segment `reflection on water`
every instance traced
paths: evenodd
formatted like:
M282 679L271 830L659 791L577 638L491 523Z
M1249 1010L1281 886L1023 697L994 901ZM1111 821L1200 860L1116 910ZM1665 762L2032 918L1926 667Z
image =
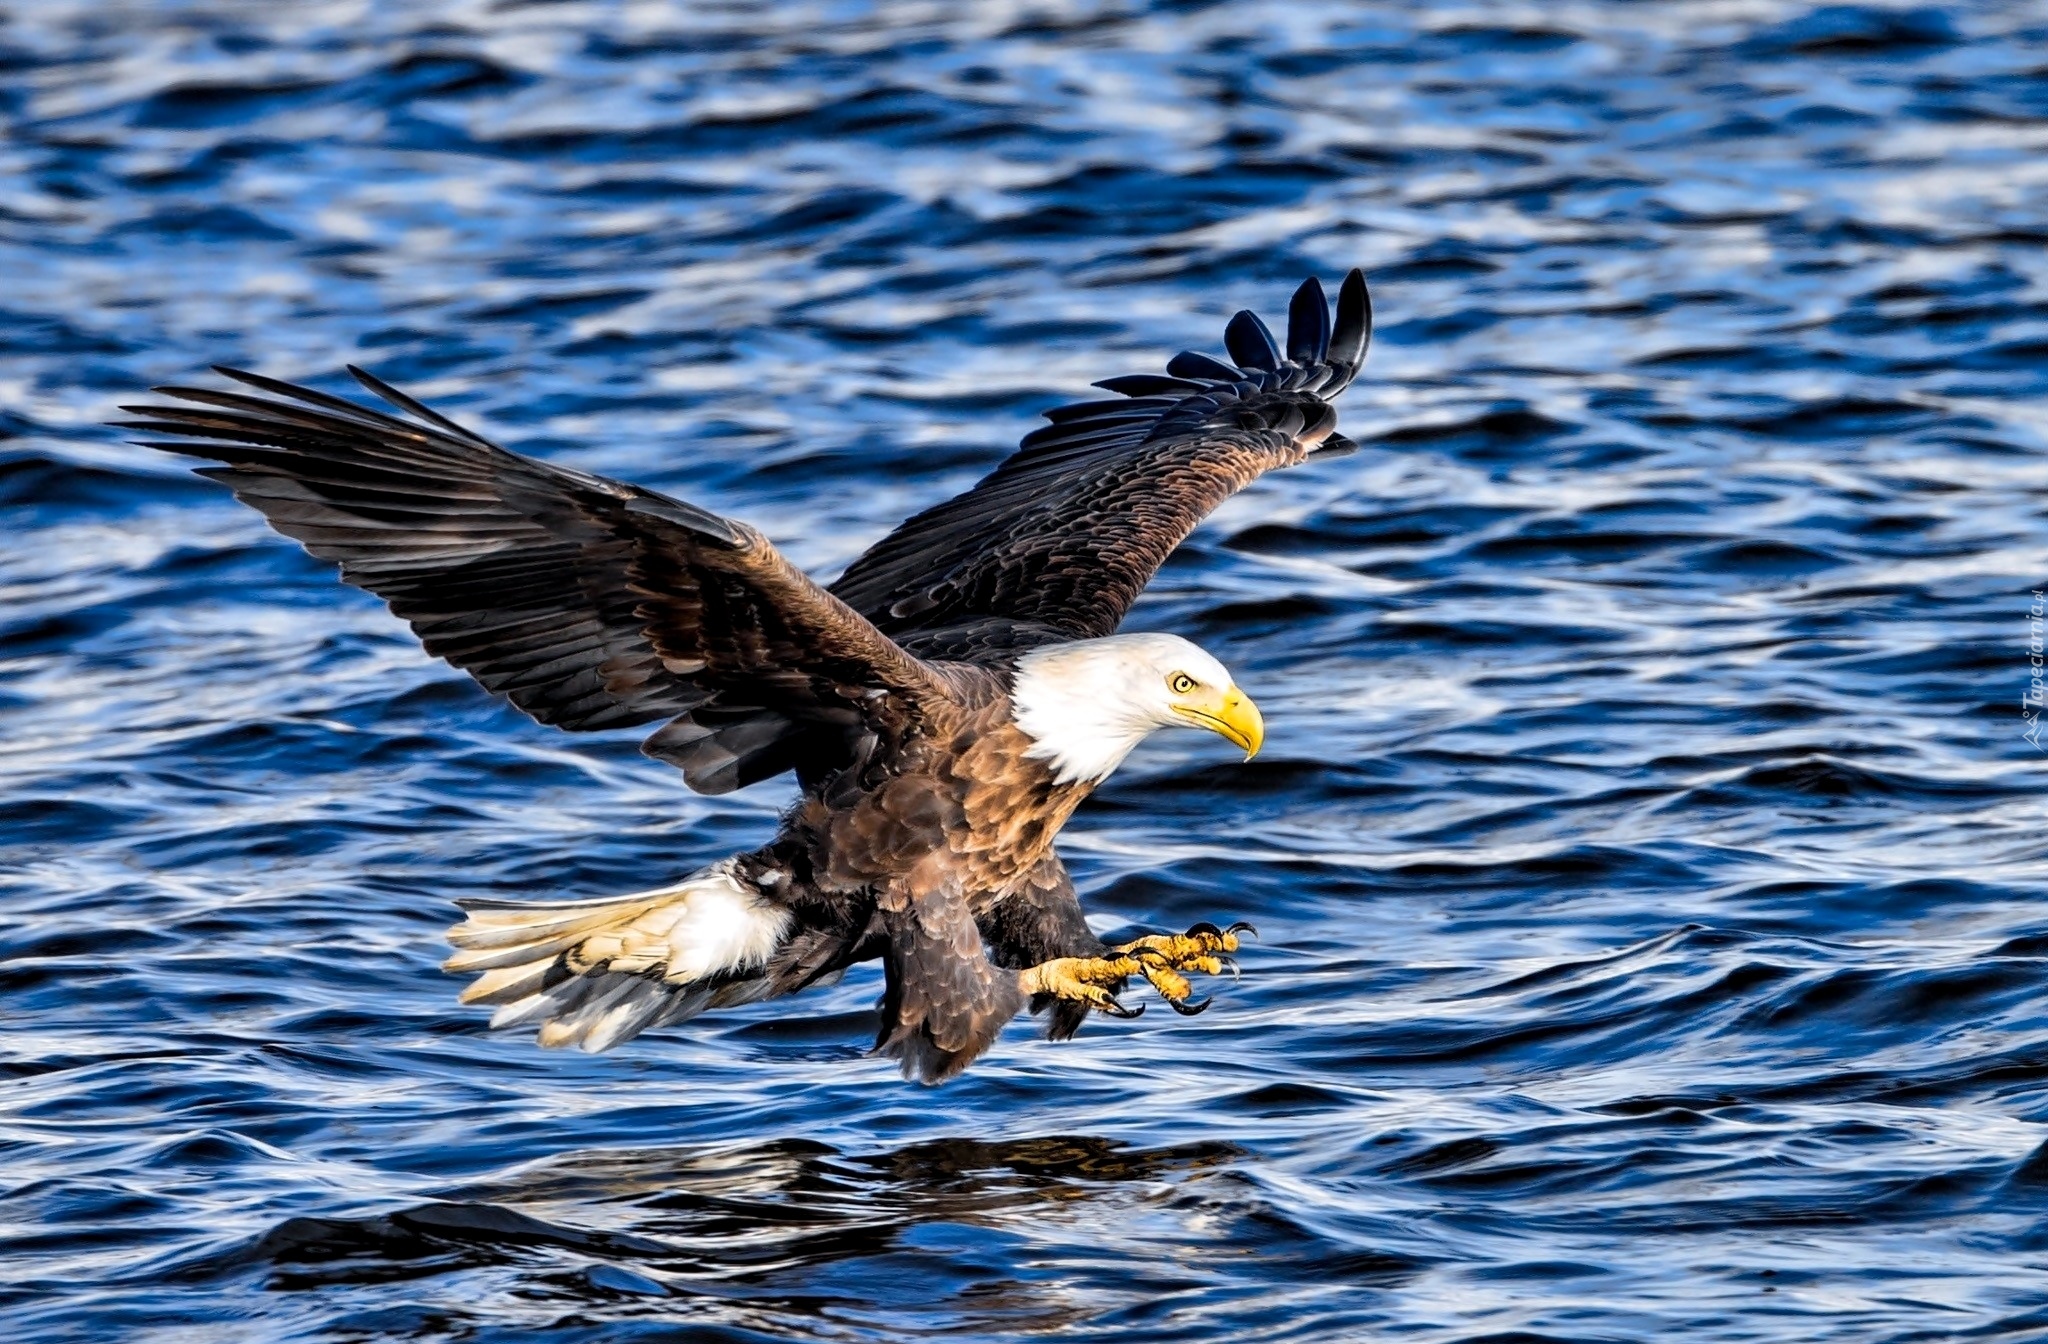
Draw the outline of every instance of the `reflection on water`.
M40 0L0 22L0 508L0 1313L24 1340L987 1338L1870 1341L2038 1333L2048 1121L2048 759L2021 738L2027 594L2048 575L2048 26L2027 6L1810 5L1791 0L1466 4L668 5ZM357 361L527 451L646 483L750 519L820 574L998 460L1044 409L1189 346L1215 351L1227 316L1358 264L1371 275L1381 329L1340 409L1358 454L1276 476L1236 499L1169 564L1132 623L1200 639L1268 711L1267 750L1248 766L1191 737L1150 743L1068 830L1069 861L1105 926L1251 918L1265 935L1203 1018L1095 1024L1064 1046L1016 1028L959 1084L925 1092L871 1059L873 967L793 1006L728 1012L593 1059L488 1036L435 968L454 897L596 895L644 888L759 840L788 796L779 785L706 800L619 737L571 738L531 726L422 654L401 627L203 480L100 427L151 382L194 382L214 360L317 381Z
M1241 1151L1217 1141L1146 1150L1099 1137L1058 1137L999 1142L944 1138L867 1156L800 1139L718 1148L633 1148L567 1155L447 1192L443 1199L368 1217L294 1217L232 1251L180 1266L168 1277L207 1293L251 1281L274 1293L347 1293L351 1288L411 1281L420 1318L457 1309L480 1279L521 1300L573 1302L607 1320L670 1320L759 1331L776 1338L825 1336L853 1322L947 1333L1091 1328L1111 1301L1158 1311L1174 1296L1198 1299L1228 1287L1322 1293L1333 1273L1355 1288L1396 1283L1411 1266L1398 1256L1352 1250L1292 1220L1275 1199L1229 1170ZM1074 1258L1071 1243L1102 1251L1100 1264Z

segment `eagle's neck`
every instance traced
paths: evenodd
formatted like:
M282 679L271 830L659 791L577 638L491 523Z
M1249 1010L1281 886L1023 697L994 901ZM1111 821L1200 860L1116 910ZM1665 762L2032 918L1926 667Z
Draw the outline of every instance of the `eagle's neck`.
M1114 636L1074 642L1031 651L1018 658L1010 699L1013 722L1034 743L1025 754L1050 765L1057 784L1098 783L1112 773L1135 747L1156 729L1165 726L1153 705L1131 693L1133 645L1142 636Z

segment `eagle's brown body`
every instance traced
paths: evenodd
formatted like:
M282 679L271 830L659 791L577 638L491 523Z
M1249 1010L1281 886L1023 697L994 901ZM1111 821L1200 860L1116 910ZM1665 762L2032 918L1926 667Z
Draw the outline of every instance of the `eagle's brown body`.
M967 704L940 706L886 761L866 762L841 772L799 803L785 824L785 842L802 848L813 882L833 892L859 889L933 891L948 883L970 894L970 903L997 899L1050 853L1052 839L1093 785L1080 782L1058 784L1049 765L1028 755L1034 743L1012 723L1008 697L999 690L978 688ZM960 670L993 682L994 677L978 668ZM930 861L942 855L942 869Z
M918 987L886 1004L883 1049L917 1056L908 1061L917 1072L942 1077L981 1052L1023 1001L1012 972L1055 957L1088 957L1103 949L1082 920L1071 883L1053 851L1053 839L1094 785L1056 782L1052 768L1028 754L1034 743L1010 721L1008 698L998 691L936 716L874 779L852 770L792 809L776 842L739 863L743 878L790 907L811 938L790 940L790 955L764 969L787 993L866 956L881 955L892 967L891 984ZM1069 1011L1055 1025L1069 1035L1081 1018ZM968 955L986 945L993 957Z
M1143 733L1178 722L1215 729L1254 751L1261 728L1220 664L1182 639L1115 633L1130 605L1173 549L1214 506L1263 472L1347 449L1328 401L1354 377L1371 331L1364 281L1352 271L1332 312L1312 279L1291 304L1285 352L1252 314L1239 313L1224 335L1234 364L1183 353L1158 374L1106 380L1116 397L1063 408L978 486L907 521L824 588L795 568L757 531L674 498L510 453L363 372L351 371L408 419L253 374L226 372L265 393L163 388L190 405L135 407L138 428L182 437L151 445L215 459L208 473L410 623L425 645L539 721L578 731L660 723L643 749L682 768L691 787L714 794L794 771L801 792L774 841L666 888L608 900L531 905L473 900L447 969L476 977L463 999L497 1006L492 1025L539 1023L541 1042L600 1049L711 1007L789 994L878 956L888 972L878 1046L928 1081L963 1069L1032 995L1054 1004L1053 1036L1071 1036L1091 1006L1122 1012L1114 987L1138 972L1185 1009L1183 969L1212 970L1226 935L1153 939L1152 951L1105 958L1052 845L1067 818ZM1103 659L1121 676L1101 697L1046 670Z

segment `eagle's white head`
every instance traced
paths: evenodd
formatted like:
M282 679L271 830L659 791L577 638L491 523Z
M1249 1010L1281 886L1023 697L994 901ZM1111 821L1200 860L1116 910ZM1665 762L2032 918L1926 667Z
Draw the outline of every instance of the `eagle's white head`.
M1133 633L1061 644L1033 650L1019 657L1011 696L1014 722L1036 743L1027 754L1052 763L1059 782L1102 781L1150 732L1167 727L1200 727L1219 733L1253 756L1263 741L1263 718L1217 659L1186 639L1165 633Z

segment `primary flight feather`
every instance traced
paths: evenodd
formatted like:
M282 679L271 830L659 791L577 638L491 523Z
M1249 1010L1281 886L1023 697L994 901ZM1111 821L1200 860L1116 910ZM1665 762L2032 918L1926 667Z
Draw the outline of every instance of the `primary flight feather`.
M806 577L753 528L658 493L511 453L357 368L349 372L403 416L247 372L219 370L255 392L162 387L184 405L128 407L149 445L222 463L202 470L408 622L426 647L539 721L577 732L659 723L643 750L680 767L692 789L718 794L794 770L801 796L769 843L658 890L588 902L465 901L446 970L474 977L462 1000L494 1006L493 1027L537 1024L540 1043L605 1050L653 1026L834 981L852 962L881 957L887 976L877 1048L929 1083L962 1071L1026 1003L1051 1010L1050 1035L1070 1037L1091 1009L1130 1017L1117 994L1143 976L1179 1011L1195 1012L1186 973L1219 973L1238 938L1210 924L1109 948L1091 933L1052 842L1074 809L1154 729L1206 727L1253 754L1264 738L1260 714L1214 657L1176 635L1116 633L1127 611L1170 553L1212 509L1265 471L1347 449L1329 402L1355 377L1370 337L1364 277L1353 269L1332 309L1314 278L1293 295L1284 350L1256 315L1240 311L1224 332L1230 363L1183 352L1160 374L1101 381L1115 397L1063 407L974 488L905 522L825 587Z

